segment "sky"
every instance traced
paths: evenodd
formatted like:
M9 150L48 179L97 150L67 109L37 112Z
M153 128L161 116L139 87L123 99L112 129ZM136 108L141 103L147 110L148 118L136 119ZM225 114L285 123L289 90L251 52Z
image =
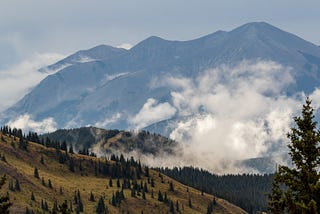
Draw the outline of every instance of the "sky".
M0 69L5 69L32 57L36 54L43 53L52 53L66 55L81 49L87 49L100 44L105 44L116 46L127 43L133 45L149 36L154 35L173 40L190 40L220 30L231 30L247 22L260 21L265 21L280 28L298 35L309 41L320 45L320 30L319 25L320 15L319 11L320 2L316 0L301 1L295 0L270 0L266 1L256 0L240 0L236 1L228 0L221 1L211 0L163 0L159 1L149 0L119 0L115 1L105 0L93 0L89 1L79 0L70 0L66 1L60 0L51 1L45 0L30 0L26 1L12 0L1 0L0 7Z

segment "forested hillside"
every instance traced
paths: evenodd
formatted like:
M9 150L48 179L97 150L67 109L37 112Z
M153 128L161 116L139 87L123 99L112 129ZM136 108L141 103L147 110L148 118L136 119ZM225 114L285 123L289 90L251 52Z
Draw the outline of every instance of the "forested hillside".
M182 184L167 176L148 168L139 161L122 156L112 156L98 159L94 154L76 154L71 147L67 147L65 143L53 142L41 146L42 141L37 141L38 137L36 133L23 134L22 130L3 127L0 132L0 176L6 175L6 183L0 192L0 196L5 195L8 191L10 200L13 204L10 209L11 213L110 213L210 213L244 213L244 211L226 201ZM41 143L30 142L31 139Z
M225 199L233 203L242 208L250 213L255 213L259 211L267 211L267 198L266 194L271 192L271 186L273 178L273 174L265 175L250 174L234 175L225 175L219 176L198 168L188 167L181 168L175 168L171 169L165 168L157 168L158 171L165 174L174 179L186 185L194 187L207 193L212 194Z

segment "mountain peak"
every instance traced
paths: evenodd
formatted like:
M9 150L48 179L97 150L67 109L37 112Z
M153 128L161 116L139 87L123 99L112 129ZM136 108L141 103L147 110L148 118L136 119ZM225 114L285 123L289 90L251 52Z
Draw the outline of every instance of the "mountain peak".
M141 48L144 49L146 47L156 47L164 45L166 43L170 42L170 41L163 39L157 36L151 36L146 39L140 42L132 48L132 50L141 49Z
M232 32L230 33L235 32L242 34L254 33L257 34L261 33L263 34L273 32L284 32L284 31L272 25L265 22L249 22L251 23L247 23L231 31Z

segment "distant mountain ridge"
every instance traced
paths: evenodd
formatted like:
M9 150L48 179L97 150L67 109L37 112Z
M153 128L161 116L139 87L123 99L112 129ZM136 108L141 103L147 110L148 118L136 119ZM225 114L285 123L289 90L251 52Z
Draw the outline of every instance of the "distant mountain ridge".
M45 140L47 138L53 141L63 142L64 140L68 145L72 145L76 151L83 150L89 150L102 155L110 154L127 154L131 152L138 152L145 155L157 155L164 153L170 155L174 155L178 147L178 143L172 140L157 134L152 134L148 132L144 131L133 132L116 130L108 130L92 127L81 127L83 128L72 129L68 129L58 130L52 133L40 135L40 138Z
M0 122L5 123L16 118L21 115L26 114L31 115L34 120L40 121L49 117L53 118L59 128L70 128L90 125L113 129L132 129L136 127L134 118L144 106L151 99L160 104L172 103L171 96L174 87L166 85L152 85L167 77L195 78L204 71L222 64L235 64L243 60L271 60L291 68L296 82L286 88L284 93L293 93L301 91L309 92L319 85L320 79L320 47L264 22L255 22L243 25L229 32L219 31L200 38L188 41L171 41L153 36L144 40L128 50L103 45L84 51L80 51L54 64L40 70L42 71L59 70L42 81L28 94L11 108L2 113ZM155 125L159 122L169 120L179 121L181 117L174 109L169 109L168 114L145 121L144 127ZM163 128L152 130L160 133L165 133Z

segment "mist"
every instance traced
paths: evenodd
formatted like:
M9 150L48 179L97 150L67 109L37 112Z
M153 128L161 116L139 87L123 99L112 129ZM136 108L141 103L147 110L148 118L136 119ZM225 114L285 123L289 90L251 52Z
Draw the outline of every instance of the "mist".
M30 91L36 85L43 79L47 76L52 73L51 71L45 72L47 73L37 71L42 67L46 66L63 58L64 56L60 54L54 53L44 53L40 54L35 54L28 59L22 61L5 69L0 70L0 80L1 78L0 90L7 93L1 93L0 96L1 101L0 106L0 112L11 106L19 100Z
M175 115L185 119L177 121L172 121L174 129L170 132L170 137L180 143L177 153L174 157L166 154L155 157L139 154L139 158L152 166L194 166L204 168L216 173L234 173L257 172L253 169L239 166L239 161L252 158L273 156L276 162L285 163L278 157L287 152L287 146L288 140L286 136L292 125L292 117L297 115L305 98L304 92L288 96L285 92L286 88L292 86L295 82L291 68L272 61L249 61L245 60L234 66L224 65L205 71L195 79L187 78L179 78L172 76L167 77L162 81L152 81L158 84L151 87L169 86L174 89L171 93L171 103L167 103L166 108L160 109L162 105L158 104L157 115L165 114L169 108L175 110ZM319 107L320 93L318 88L311 96ZM140 113L134 117L139 120ZM149 103L150 99L145 104Z

